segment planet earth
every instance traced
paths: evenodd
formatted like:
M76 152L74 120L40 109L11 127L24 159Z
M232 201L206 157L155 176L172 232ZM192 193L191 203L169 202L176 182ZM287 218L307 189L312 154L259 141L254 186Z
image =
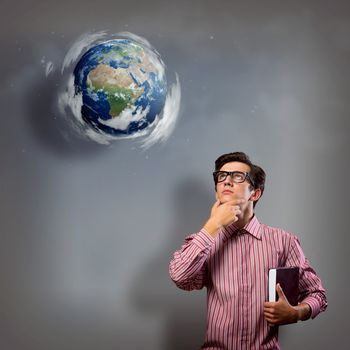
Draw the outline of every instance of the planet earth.
M140 132L155 123L164 108L167 92L167 86L165 74L165 66L157 52L144 44L125 38L111 40L94 45L84 54L76 65L74 71L74 86L76 95L81 95L82 99L81 115L84 121L92 127L95 131L119 137L128 137Z

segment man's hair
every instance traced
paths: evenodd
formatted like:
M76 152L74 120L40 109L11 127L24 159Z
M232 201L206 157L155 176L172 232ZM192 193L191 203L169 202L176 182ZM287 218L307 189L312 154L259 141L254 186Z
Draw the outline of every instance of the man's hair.
M234 153L229 153L221 155L215 162L215 171L219 171L224 164L231 162L239 162L247 164L250 168L249 176L251 180L251 182L248 177L252 189L261 189L261 197L264 191L266 175L264 170L260 166L253 164L250 160L249 156L242 152L232 152ZM256 205L257 201L255 201L253 205ZM217 183L216 181L215 188L216 188Z

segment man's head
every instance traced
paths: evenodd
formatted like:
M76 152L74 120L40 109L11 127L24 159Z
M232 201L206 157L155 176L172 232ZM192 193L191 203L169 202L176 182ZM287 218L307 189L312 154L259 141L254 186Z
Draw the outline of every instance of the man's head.
M252 163L247 155L242 152L234 152L222 155L215 161L215 166L214 179L217 198L223 203L233 199L241 198L252 202L254 207L262 195L264 190L266 174L262 168Z

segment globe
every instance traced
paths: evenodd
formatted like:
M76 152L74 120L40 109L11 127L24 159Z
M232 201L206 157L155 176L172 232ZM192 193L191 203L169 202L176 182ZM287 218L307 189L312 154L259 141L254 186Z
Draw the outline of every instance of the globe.
M162 113L167 95L165 67L158 53L145 44L124 38L111 40L93 46L81 57L74 69L74 84L75 94L82 96L81 116L84 121L96 131L115 136L126 137L140 133L157 121L157 117Z

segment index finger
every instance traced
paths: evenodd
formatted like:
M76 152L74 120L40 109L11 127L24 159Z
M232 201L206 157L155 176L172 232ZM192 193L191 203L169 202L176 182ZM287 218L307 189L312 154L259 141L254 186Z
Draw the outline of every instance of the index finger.
M238 199L234 199L226 202L226 204L233 205L237 205L242 204L246 201L245 200L240 198Z
M218 198L213 205L213 208L220 206L220 201Z

